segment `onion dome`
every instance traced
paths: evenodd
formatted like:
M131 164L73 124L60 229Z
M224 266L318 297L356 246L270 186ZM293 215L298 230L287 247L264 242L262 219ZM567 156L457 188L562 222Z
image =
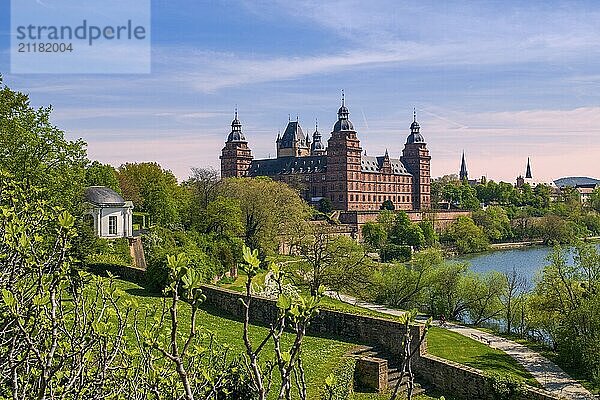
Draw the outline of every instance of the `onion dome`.
M313 134L313 141L311 147L311 155L320 155L324 154L326 149L324 144L322 142L322 137L319 131L318 130L318 125L316 122L315 127L315 131Z
M334 132L345 131L353 131L354 129L353 125L349 119L349 111L345 104L345 97L342 89L342 104L338 111L338 120L335 124L333 130Z
M407 139L407 143L423 143L425 142L423 137L420 133L420 126L418 122L416 120L416 111L414 108L413 113L413 121L410 127L411 132Z
M238 113L236 107L234 119L231 124L232 129L228 136L227 141L228 142L242 142L246 141L246 140L242 131L242 125L238 118Z

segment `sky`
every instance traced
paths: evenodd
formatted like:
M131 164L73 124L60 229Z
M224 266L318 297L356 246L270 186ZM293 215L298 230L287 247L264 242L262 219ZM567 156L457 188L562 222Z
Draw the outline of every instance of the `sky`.
M312 133L317 119L320 133L328 140L340 102L340 91L344 89L350 116L366 154L381 155L387 149L391 157L399 157L409 132L414 107L432 158L432 177L459 172L461 153L465 152L470 178L483 176L512 182L523 173L529 156L535 181L546 182L565 176L600 176L600 4L596 1L418 1L210 0L152 0L151 19L152 61L150 74L9 74L10 17L8 0L0 3L0 70L5 85L30 94L32 106L53 105L52 122L65 131L69 139L82 138L88 143L88 157L117 166L127 162L155 161L185 180L192 167L219 167L219 156L237 106L245 134L255 158L275 157L275 136L285 128L289 117L298 118L305 131Z

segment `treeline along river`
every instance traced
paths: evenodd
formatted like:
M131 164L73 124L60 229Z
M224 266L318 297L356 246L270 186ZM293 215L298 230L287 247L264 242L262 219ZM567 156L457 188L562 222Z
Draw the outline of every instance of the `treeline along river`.
M508 250L500 250L451 258L452 261L465 261L470 263L472 271L480 273L494 270L500 272L510 272L514 267L518 273L526 278L530 287L532 286L537 273L542 271L543 267L548 265L547 256L552 251L552 247L542 246L533 246L531 247ZM596 244L597 248L600 249L600 244ZM570 262L573 261L571 257Z

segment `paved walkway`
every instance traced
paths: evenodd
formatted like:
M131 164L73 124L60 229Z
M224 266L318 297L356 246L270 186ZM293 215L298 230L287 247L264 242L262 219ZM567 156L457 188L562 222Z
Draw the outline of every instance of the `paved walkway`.
M554 394L568 399L579 400L585 400L598 399L555 364L538 353L523 345L507 339L469 327L452 323L447 323L442 327L449 330L486 344L493 348L503 351L521 364L542 386L546 390ZM402 315L403 311L388 308L384 306L361 301L353 297L336 293L327 290L326 295L354 305L387 314L396 315ZM440 326L436 320L433 325Z

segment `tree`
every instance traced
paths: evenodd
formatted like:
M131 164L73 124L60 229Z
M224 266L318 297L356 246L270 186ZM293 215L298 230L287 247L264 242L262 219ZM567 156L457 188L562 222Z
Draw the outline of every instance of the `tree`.
M310 322L318 313L318 306L325 290L322 286L318 288L315 294L309 297L299 296L289 296L283 293L282 284L284 277L283 271L276 265L272 263L268 266L278 287L277 315L270 327L269 333L255 346L250 337L250 310L253 300L252 289L252 280L257 274L261 263L258 250L251 251L246 245L243 249L244 262L240 266L246 273L245 296L240 299L245 310L244 317L243 339L246 350L246 364L251 376L253 387L257 394L259 400L266 400L272 386L272 374L275 367L279 371L280 379L280 389L278 395L279 400L290 400L294 383L297 389L298 395L301 400L307 400L307 389L304 369L301 356L303 339L306 333L306 329ZM259 363L259 357L262 351L270 340L274 343L275 360L268 360L264 369ZM283 349L282 336L286 328L294 333L294 340L287 350Z
M326 197L323 198L318 201L318 210L324 214L328 214L332 212L333 210L333 206L330 199Z
M97 161L93 161L92 163L86 166L85 173L85 182L86 186L105 186L111 188L117 193L121 193L116 169L109 164L103 164Z
M510 238L511 234L511 228L510 221L506 212L502 207L496 206L490 206L483 210L474 212L472 218L476 225L482 227L485 233L490 240L494 242Z
M503 304L505 312L506 332L510 334L512 331L513 322L515 318L516 310L518 310L519 302L523 301L522 297L525 293L527 288L527 281L524 275L520 274L515 267L509 272L503 272L502 275L504 279L504 292L501 294L500 299Z
M0 243L0 344L0 385L4 396L16 399L77 398L84 392L89 399L127 397L128 384L121 379L129 367L124 356L124 327L131 309L126 305L117 306L119 293L112 283L75 269L72 260L72 241L76 234L74 217L66 211L50 205L45 190L32 187L21 180L0 172L0 234L3 239Z
M446 262L434 269L431 274L430 283L426 288L426 305L429 313L434 316L445 315L448 319L455 320L459 318L467 309L468 299L468 293L465 280L463 278L469 267L468 263L450 263Z
M411 222L405 211L398 211L396 215L391 231L389 235L389 240L391 244L412 246L416 248L420 248L425 244L425 239L423 233L418 225Z
M412 309L420 306L423 300L423 295L425 290L431 283L431 277L435 269L441 266L443 262L443 258L442 253L438 250L429 249L415 254L414 258L409 263L403 264L393 264L383 267L374 274L372 288L372 297L378 302L402 309Z
M395 207L392 201L388 199L386 199L382 204L380 208L382 210L391 210L391 211L395 210Z
M483 230L475 224L470 217L460 216L454 221L450 225L446 234L447 237L454 242L458 249L462 253L471 253L485 250L489 247L489 243Z
M203 223L205 233L209 233L213 232L219 235L227 237L237 237L242 234L243 230L242 213L239 203L236 199L227 198L219 195L215 200L211 201L207 206Z
M443 192L445 186L452 182L459 182L459 177L455 174L450 175L445 175L441 177L431 180L431 203L433 208L439 208L441 201L445 200Z
M361 227L363 240L365 244L369 248L374 250L379 249L386 243L387 239L387 235L385 230L383 226L377 222L369 221Z
M532 324L538 329L542 329L551 337L560 358L565 364L583 372L588 379L595 380L597 385L600 372L600 352L598 352L598 343L600 339L600 272L600 254L594 245L579 243L575 247L573 263L568 262L569 253L567 249L555 248L548 258L548 264L544 269L529 300L529 306L533 311L530 316Z
M282 240L299 224L303 224L305 220L310 214L310 210L308 206L299 196L297 192L293 190L284 183L275 181L269 178L261 177L257 178L226 178L220 186L220 195L227 198L235 199L239 204L242 213L243 233L244 242L250 247L256 248L263 253L267 253L275 251Z
M577 225L573 221L569 221L557 215L549 214L541 219L538 225L539 232L545 244L550 244L550 245L571 243L579 237Z
M420 228L424 238L424 242L425 246L430 247L434 246L439 240L438 236L434 228L433 222L428 220L423 220L418 223L419 228Z
M185 186L191 189L193 193L195 203L202 209L206 209L211 201L216 199L218 192L218 187L220 180L219 173L212 166L207 168L192 168L191 175L183 184Z
M26 188L47 188L44 194L53 205L63 207L78 215L80 211L75 208L80 203L85 183L85 175L84 168L87 162L85 144L81 139L71 141L65 138L65 133L50 122L52 107L44 107L36 109L31 107L29 97L25 94L13 91L5 86L0 91L0 168L12 174L14 178L23 182ZM2 81L0 76L0 86Z
M477 325L501 315L503 308L500 297L505 290L505 280L501 273L495 271L491 271L484 274L478 274L470 272L463 277L462 287L465 292L465 308L472 324Z
M295 284L308 286L311 294L315 295L319 287L324 286L335 291L354 292L370 283L369 263L365 253L359 244L347 237L337 235L328 225L318 224L311 227L309 232L300 245L299 255L303 261L290 264L290 276L294 276Z
M600 186L599 186L591 193L588 201L589 207L598 212L600 212Z
M184 193L178 185L177 180L170 170L163 170L159 164L151 162L143 163L127 163L120 166L118 170L118 178L123 195L127 200L131 200L138 211L149 213L150 218L153 223L165 226L172 226L181 222L180 217L180 211L179 207L182 206Z

